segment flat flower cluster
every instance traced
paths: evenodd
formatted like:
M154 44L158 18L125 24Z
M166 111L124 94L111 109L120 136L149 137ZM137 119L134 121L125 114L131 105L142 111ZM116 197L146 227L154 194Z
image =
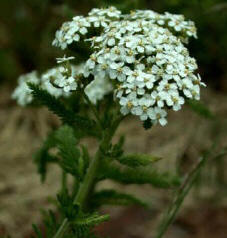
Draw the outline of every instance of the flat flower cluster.
M21 75L18 79L18 85L14 91L12 95L12 98L17 100L17 103L22 106L24 106L32 102L33 98L32 99L31 91L28 86L27 83L30 82L36 84L40 84L40 79L36 71L31 71L33 72L23 75Z
M45 90L53 96L57 98L62 97L66 97L70 96L73 91L77 89L79 79L84 71L84 64L75 65L69 64L69 60L74 59L71 57L63 58L57 58L57 63L64 64L57 67L48 70L41 75L39 75L37 71L33 71L27 74L21 75L18 80L18 85L12 94L12 98L17 100L17 103L21 106L25 106L32 103L33 99L32 95L27 83L32 83L40 86L40 88ZM92 103L96 104L98 100L100 100L107 94L113 91L112 85L108 79L95 78L91 83L86 86L84 91Z
M61 66L50 69L45 72L40 76L36 70L32 72L27 74L21 75L18 80L18 85L12 94L12 98L17 100L18 104L22 106L25 106L31 103L33 99L32 96L31 91L26 83L32 83L38 85L43 89L48 91L49 93L57 98L60 97L66 97L70 95L70 91L77 88L77 84L75 79L78 73L81 69L80 65L76 67L74 66L67 67Z
M125 15L115 8L111 7L106 9L92 9L89 13L87 17L79 16L74 17L72 21L64 23L61 28L56 33L56 37L53 42L53 45L65 49L72 44L78 44L81 42L90 42L92 53L89 58L80 68L84 78L93 78L93 80L84 90L94 104L101 99L107 94L113 92L115 101L119 102L121 109L121 113L125 115L130 114L138 116L143 121L149 119L154 124L158 123L164 126L167 122L166 116L169 109L176 111L180 110L186 99L200 100L200 86L205 86L200 77L196 72L197 66L195 59L190 56L188 51L184 44L188 42L188 38L192 37L196 38L196 29L192 21L186 21L182 15L176 15L168 13L160 14L150 10L138 10ZM46 82L52 84L52 87L57 86L56 90L61 89L61 97L63 92L67 94L77 89L77 80L76 75L72 69L70 71L69 62L70 58L65 58L59 62L64 65L45 74ZM100 30L93 30L96 28Z
M61 29L56 32L56 37L54 41L53 40L53 45L59 47L64 50L69 45L73 42L77 42L81 40L81 39L85 39L86 35L92 27L93 28L99 28L101 27L106 28L111 22L111 21L120 19L121 15L121 12L116 9L117 8L111 7L107 9L93 9L89 12L88 17L79 16L73 17L73 20L69 22L65 22L62 26Z

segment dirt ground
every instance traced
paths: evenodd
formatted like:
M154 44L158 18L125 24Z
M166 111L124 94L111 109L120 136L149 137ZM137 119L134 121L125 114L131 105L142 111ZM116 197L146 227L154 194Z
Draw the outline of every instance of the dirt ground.
M26 237L31 232L31 223L39 223L41 219L40 209L51 207L50 199L60 188L60 177L59 170L53 166L50 170L45 184L40 184L40 179L36 172L36 168L32 161L32 155L39 146L52 125L58 123L57 119L45 109L31 109L19 108L10 98L10 90L6 88L0 88L0 236L9 233L13 238ZM129 152L141 152L154 154L164 158L160 163L160 169L167 171L174 171L176 163L183 160L182 170L187 170L199 157L203 151L211 146L215 138L219 137L219 148L226 146L227 133L227 97L208 90L204 90L202 100L219 119L213 120L203 119L187 108L177 113L170 113L168 126L162 128L158 126L149 131L145 131L137 120L130 119L123 123L119 129L116 137L123 133L127 134L125 150ZM194 189L187 198L177 220L171 227L165 237L170 238L227 238L227 201L224 191L225 187L217 186L216 178L221 168L216 168L212 163L206 166L204 173L211 179L203 182L198 189ZM98 232L105 235L109 234L111 238L152 238L157 222L160 218L159 214L166 206L169 201L171 193L160 190L156 190L147 185L138 187L130 185L126 187L105 180L99 187L116 188L133 193L142 198L151 205L151 210L145 210L137 207L121 208L106 207L101 210L111 213L111 221L99 227ZM90 148L94 151L94 143L90 143Z

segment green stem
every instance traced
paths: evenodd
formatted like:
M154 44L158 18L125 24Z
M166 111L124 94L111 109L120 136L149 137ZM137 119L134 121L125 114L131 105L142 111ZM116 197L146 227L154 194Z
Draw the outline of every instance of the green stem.
M65 232L67 229L69 225L68 220L69 219L65 218L62 223L54 237L54 238L58 238L63 237Z
M82 209L83 209L84 203L88 195L90 190L91 190L93 184L97 173L98 167L99 169L99 164L101 157L101 155L100 150L98 150L88 169L84 180L80 187L77 195L74 201L74 203L76 203L80 204Z
M100 151L98 150L87 171L86 175L82 184L81 184L78 192L77 195L74 200L74 204L80 204L82 209L84 204L84 203L89 192L92 186L93 182L95 178L99 163L100 157ZM62 238L69 225L68 219L66 217L63 221L63 222L54 237L55 238Z
M107 150L108 146L111 141L114 134L118 126L122 119L122 116L121 118L117 118L110 129L104 133L103 139L96 154L94 158L91 162L84 178L83 183L81 183L77 194L74 200L74 204L80 204L81 208L83 209L87 198L89 194L89 192L93 189L97 172L98 170L103 151ZM69 226L69 223L67 218L65 218L62 223L54 237L55 238L62 238L64 235Z
M75 198L75 197L78 192L79 182L77 178L74 178L73 184L73 188L72 197Z
M174 199L173 203L172 203L164 217L164 218L159 228L158 234L157 234L156 238L162 238L163 236L166 232L168 228L173 222L176 216L176 215L180 208L186 196L189 192L197 178L200 172L206 161L209 154L208 153L202 157L198 162L194 168L188 175L177 193L175 198Z

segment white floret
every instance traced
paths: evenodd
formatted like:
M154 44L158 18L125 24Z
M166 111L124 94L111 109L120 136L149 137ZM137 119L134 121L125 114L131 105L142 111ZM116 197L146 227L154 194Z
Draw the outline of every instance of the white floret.
M24 106L25 106L31 103L33 99L31 92L32 92L30 88L28 87L27 83L39 84L40 82L40 80L38 76L36 71L34 71L32 72L27 74L21 75L18 79L18 85L14 91L12 95L12 98L16 100L19 105Z

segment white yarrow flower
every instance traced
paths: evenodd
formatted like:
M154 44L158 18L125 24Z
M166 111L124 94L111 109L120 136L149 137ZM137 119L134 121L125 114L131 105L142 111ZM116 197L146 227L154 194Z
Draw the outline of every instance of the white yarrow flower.
M40 83L40 80L38 76L36 71L34 71L32 72L27 74L21 75L18 79L18 85L16 89L14 91L12 95L12 98L18 101L17 102L17 103L22 106L25 106L31 103L33 99L31 92L32 92L30 88L28 87L27 83L31 83L36 84L36 85Z
M194 58L190 57L188 50L185 45L188 41L189 37L197 37L194 22L185 20L184 16L168 13L160 14L150 10L136 10L128 14L123 14L113 6L108 8L95 8L90 11L87 16L75 16L71 21L63 23L61 27L56 33L53 45L65 49L72 44L81 43L90 44L91 54L84 64L77 71L69 63L74 57L69 57L57 58L57 63L62 65L46 72L37 82L50 93L58 97L64 97L69 95L78 89L78 85L83 86L90 82L85 88L85 92L92 103L96 104L98 100L102 100L106 94L113 93L114 99L120 106L120 112L125 115L130 114L137 116L143 121L150 120L153 124L158 123L163 126L167 124L166 118L168 110L172 110L176 111L180 110L186 99L200 100L200 87L205 85L196 71L198 67ZM13 97L17 99L20 104L26 104L32 101L29 89L24 82L20 80L18 89L16 89ZM38 78L34 76L28 78Z

